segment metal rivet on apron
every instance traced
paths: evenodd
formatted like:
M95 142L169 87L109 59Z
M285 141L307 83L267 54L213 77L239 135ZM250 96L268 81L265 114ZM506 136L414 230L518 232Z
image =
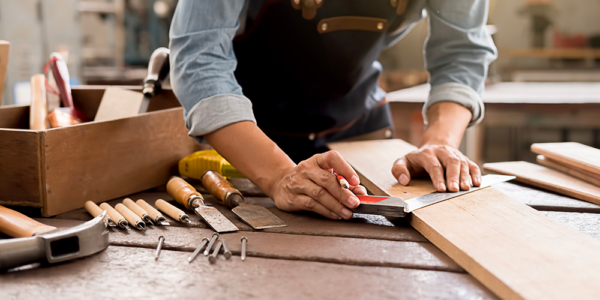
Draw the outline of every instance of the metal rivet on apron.
M313 141L315 139L316 135L315 133L310 133L308 137L309 140Z
M323 23L321 26L321 30L324 31L328 30L327 29L327 23Z
M377 23L377 28L378 30L382 30L383 28L383 24L384 23L381 22Z
M384 135L386 139L388 139L392 137L392 133L391 129L387 129L386 131L385 129Z

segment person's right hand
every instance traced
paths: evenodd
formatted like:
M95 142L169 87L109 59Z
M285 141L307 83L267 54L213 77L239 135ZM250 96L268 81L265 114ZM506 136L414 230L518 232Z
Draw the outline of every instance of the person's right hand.
M366 189L361 186L357 174L337 151L330 151L321 154L317 154L293 167L285 170L284 174L275 183L273 196L276 206L280 209L286 211L300 211L305 210L312 211L331 219L348 219L352 218L352 211L347 208L356 208L359 204L359 199L353 194L366 194ZM332 168L347 179L351 187L347 190L341 186L335 175L330 172Z

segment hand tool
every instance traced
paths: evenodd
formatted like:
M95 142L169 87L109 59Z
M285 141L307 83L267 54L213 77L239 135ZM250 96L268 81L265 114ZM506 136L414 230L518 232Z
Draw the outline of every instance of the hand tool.
M107 87L105 90L95 116L94 118L94 122L106 121L132 117L137 116L141 104L143 100L143 94L136 91L133 91L117 87Z
M46 122L47 113L46 94L46 90L45 86L46 80L44 74L38 74L31 77L31 93L30 116L29 122L31 130L44 130L48 129Z
M155 95L161 91L162 87L162 82L168 74L170 69L169 58L170 51L167 48L161 47L155 50L152 54L149 61L147 77L144 80L144 85L143 92L144 96L138 113L145 113L148 109L150 101Z
M230 258L232 255L231 251L227 248L224 238L222 241L223 253L226 259L230 259Z
M52 128L78 124L87 120L85 114L80 110L75 107L73 101L71 93L69 72L66 63L63 58L59 53L53 52L50 57L44 68L44 73L51 71L58 87L60 96L64 107L60 107L56 108L48 114L48 119Z
M154 261L158 260L159 257L162 249L163 244L165 239L164 236L159 236L159 241L155 255L154 259L156 260Z
M209 241L208 238L203 238L202 241L195 250L192 254L188 259L188 263L190 263L194 260L204 247Z
M128 221L118 212L111 206L107 203L103 203L99 205L100 208L107 211L107 213L116 224L120 227L127 230L130 230Z
M212 236L210 241L204 252L204 255L207 256L209 254L212 247L215 242L219 237L219 235L216 231Z
M225 232L238 231L239 229L229 220L224 216L215 208L206 206L202 195L195 190L195 188L179 177L172 177L167 184L167 192L179 203L185 206L188 210L192 210L217 232Z
M332 169L332 173L335 175L339 182L341 187L346 188L344 189L349 189L350 186L348 182L343 176L339 175L336 171Z
M357 195L360 202L359 206L352 211L356 213L371 214L375 214L394 218L405 217L413 211L423 207L443 201L472 192L488 187L494 184L511 180L515 178L514 176L494 175L486 175L482 177L482 184L478 187L471 187L469 191L449 192L435 192L417 197L405 201L398 197L376 196L369 196Z
M196 179L201 179L202 176L206 171L211 170L216 172L227 178L246 178L243 174L236 169L215 150L204 150L193 153L185 157L179 161L179 171L181 175Z
M91 201L86 201L84 205L85 208L88 213L94 217L96 217L101 214L104 211L93 202ZM112 227L116 227L117 226L110 216L107 214L105 214L107 221L108 226Z
M155 203L156 207L161 211L165 213L171 217L172 218L180 222L187 223L191 223L191 222L188 215L181 210L172 205L164 200L160 199L158 199Z
M219 253L222 245L222 241L219 241L216 245L214 249L212 254L208 257L208 259L211 264L216 262L217 260L217 256Z
M115 210L125 217L126 220L135 228L139 230L145 231L147 229L143 220L125 206L123 204L119 203L120 204L115 205Z
M166 220L164 216L157 210L145 201L142 199L137 199L136 204L146 211L152 219L155 224L159 224L165 226L171 225L166 221Z
M242 237L241 240L242 245L241 254L241 259L243 262L246 258L246 253L247 241L248 241L247 237Z
M216 172L212 171L206 171L201 179L203 185L213 196L232 209L232 212L238 216L243 221L248 224L254 229L263 229L268 228L283 227L287 226L284 221L283 221L263 206L253 205L244 203L244 197L238 190L234 188L232 184Z
M54 227L42 224L22 214L7 208L0 206L0 231L16 239L0 240L0 270L6 270L16 267L41 261L51 263L56 263L72 259L88 256L106 249L109 244L105 216L106 212L103 212L92 220L78 226L62 230L58 230Z
M129 209L142 219L146 224L153 225L152 219L148 213L129 198L125 198L122 203Z

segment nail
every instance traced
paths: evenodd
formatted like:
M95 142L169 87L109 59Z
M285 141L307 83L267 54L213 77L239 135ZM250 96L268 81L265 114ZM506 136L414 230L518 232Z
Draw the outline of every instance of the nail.
M246 251L247 243L248 239L246 237L242 237L241 240L242 245L241 254L241 259L243 262L246 258Z
M341 210L341 214L345 217L343 218L350 218L354 215L353 214L349 209L344 208Z
M188 259L188 263L191 263L201 251L208 242L209 241L208 238L203 238L201 244L199 244L193 253Z
M333 212L331 212L331 216L335 219L342 219L340 216Z
M482 180L481 176L477 176L476 181L477 185L480 186L482 181Z
M472 186L470 182L468 181L464 181L463 180L462 185L469 188Z
M405 186L407 185L409 180L407 176L405 174L401 174L398 180L400 184Z
M222 240L223 253L226 259L230 259L232 255L231 251L228 249L225 243L225 240Z
M210 241L203 254L206 256L209 255L211 249L213 245L218 238L219 236L219 234L215 232L212 237Z
M157 250L155 254L155 258L153 259L157 260L159 258L162 248L163 244L165 239L164 236L160 236L159 238L159 242L157 248Z
M216 245L214 251L213 249L213 253L208 257L208 259L211 264L216 262L217 260L217 256L219 253L222 245L222 241L218 241Z
M359 183L360 185L360 181L358 177L359 176L354 175L351 178L351 184L354 186L358 185Z
M438 190L441 191L446 191L446 184L445 186L444 182L439 182L438 185Z
M351 207L352 208L357 207L360 203L359 199L356 196L352 195L350 196L349 196L347 201L346 202L347 206Z
M457 182L452 182L450 185L451 188L449 189L455 192L460 190L459 186Z

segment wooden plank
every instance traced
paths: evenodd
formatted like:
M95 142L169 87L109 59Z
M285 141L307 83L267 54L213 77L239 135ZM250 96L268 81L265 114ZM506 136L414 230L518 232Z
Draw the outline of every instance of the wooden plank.
M1 105L3 101L2 100L3 94L5 87L5 80L9 57L10 43L7 41L0 40L0 105Z
M40 169L42 159L41 148L43 131L17 130L0 129L0 205L14 205L42 207L42 194L43 170Z
M153 112L129 118L103 122L91 122L68 127L48 130L45 137L45 161L47 198L42 213L47 217L82 207L86 200L97 202L108 200L161 185L168 181L169 174L173 174L179 160L189 154L199 149L198 144L188 136L182 116L182 108L173 108L157 112Z
M216 264L210 264L203 255L190 264L186 263L190 252L163 250L159 259L154 262L154 249L110 246L107 250L87 258L64 263L50 267L11 273L0 274L0 299L64 299L66 295L85 295L85 299L113 299L117 294L120 299L186 299L193 298L214 299L411 299L497 299L492 293L467 274L396 268L359 266L327 263L250 257L242 262L237 255L226 261L221 256ZM250 240L249 251L254 246Z
M600 205L600 187L594 185L558 171L542 166L527 162L519 161L517 162L510 162L490 163L484 164L484 169L489 172L501 174L517 176L516 180L555 192Z
M600 242L586 235L553 220L492 188L487 188L413 211L410 224L487 287L503 299L595 299L600 292L600 287L596 282L600 272ZM415 149L400 141L389 140L348 143L335 143L328 145L333 149L339 151L361 176L362 183L370 186L374 193L401 197L406 199L433 191L432 184L422 182L406 187L397 184L390 171L393 163L398 157Z
M141 93L132 91L116 87L108 87L105 91L94 119L95 122L112 120L135 116L138 114L144 95Z
M561 164L560 162L547 158L541 154L536 157L536 161L540 164L567 174L577 178L595 185L600 187L600 175L585 170L570 166Z
M530 149L535 153L543 155L560 163L582 169L596 174L600 174L600 150L595 148L578 143L572 142L568 142L564 143L533 143Z

